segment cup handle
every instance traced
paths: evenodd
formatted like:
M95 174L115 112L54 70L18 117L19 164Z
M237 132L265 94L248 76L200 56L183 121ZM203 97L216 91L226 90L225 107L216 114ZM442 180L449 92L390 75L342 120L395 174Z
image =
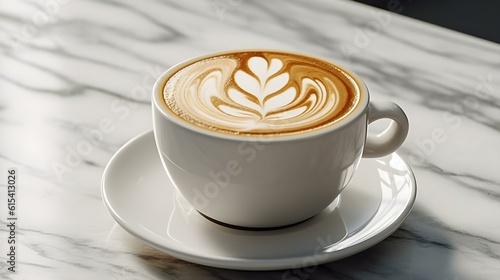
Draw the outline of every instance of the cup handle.
M368 158L379 157L387 155L393 152L402 145L407 136L409 129L409 124L407 116L401 108L395 103L387 101L371 101L369 106L368 117L368 124L380 119L387 118L392 120L389 126L382 132L378 134L367 134L365 146L363 152L363 157Z

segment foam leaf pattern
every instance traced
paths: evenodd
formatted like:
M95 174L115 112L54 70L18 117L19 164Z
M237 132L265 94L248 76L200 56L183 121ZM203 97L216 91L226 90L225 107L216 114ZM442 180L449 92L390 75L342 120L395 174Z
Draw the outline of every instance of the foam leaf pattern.
M248 60L247 66L251 73L240 70L235 72L234 79L238 87L229 89L228 93L230 98L236 103L246 108L256 111L261 119L265 118L267 114L287 105L296 98L296 89L292 87L285 89L283 88L288 84L290 77L286 72L277 74L283 67L283 62L278 59L272 59L269 64L263 57L253 57Z
M190 78L185 78L186 95L180 95L177 103L183 105L186 115L193 116L211 127L221 127L229 131L246 132L293 130L300 129L322 122L338 112L345 103L345 99L341 99L341 91L346 92L341 83L333 81L331 72L319 70L315 65L298 64L292 61L275 57L263 56L248 56L243 60L239 61L228 59L219 61L217 65L206 66L202 75L195 71Z

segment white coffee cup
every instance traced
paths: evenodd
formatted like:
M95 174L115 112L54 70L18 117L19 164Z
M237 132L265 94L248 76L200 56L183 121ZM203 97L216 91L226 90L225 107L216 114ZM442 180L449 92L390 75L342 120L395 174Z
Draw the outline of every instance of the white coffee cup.
M359 105L341 121L321 129L302 133L272 137L226 134L201 128L194 124L182 120L166 107L162 92L166 81L180 69L196 61L221 53L201 56L177 64L161 75L154 87L152 97L153 117L155 138L160 157L167 174L180 193L198 211L208 218L232 226L248 228L272 228L290 225L309 219L319 213L335 200L352 177L362 156L367 157L378 157L392 153L402 144L407 135L409 126L407 117L400 107L392 102L370 102L368 90L360 78L345 68L341 67L360 87ZM378 135L367 134L368 124L379 119L392 119L390 126Z

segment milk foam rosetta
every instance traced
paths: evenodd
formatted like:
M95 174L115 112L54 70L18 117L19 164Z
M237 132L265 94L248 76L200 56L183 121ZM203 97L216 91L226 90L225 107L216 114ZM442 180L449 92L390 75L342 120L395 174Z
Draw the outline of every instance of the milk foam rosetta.
M231 134L287 134L316 129L340 120L357 106L359 96L359 88L355 81L338 67L316 59L298 55L273 52L244 52L225 54L200 60L181 69L170 77L165 85L163 93L167 107L175 114L186 121L208 129Z

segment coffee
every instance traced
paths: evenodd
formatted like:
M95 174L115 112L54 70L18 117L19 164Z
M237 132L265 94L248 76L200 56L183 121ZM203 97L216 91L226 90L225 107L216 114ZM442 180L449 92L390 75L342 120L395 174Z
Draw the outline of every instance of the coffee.
M337 66L315 58L294 54L266 51L228 53L198 60L180 69L168 78L163 88L163 95L166 107L177 116L183 120L203 128L222 133L254 135L281 135L316 130L340 121L354 110L359 102L361 91L357 81Z
M168 176L182 196L200 213L219 223L236 227L266 229L292 225L310 218L319 213L335 200L351 179L362 157L377 157L389 155L403 143L409 128L407 116L397 104L385 101L371 102L368 90L355 74L326 61L302 55L277 51L248 50L212 54L188 60L165 71L158 79L153 89L152 104L154 134L159 156ZM392 122L387 129L377 134L367 133L368 124L381 119L388 119Z

